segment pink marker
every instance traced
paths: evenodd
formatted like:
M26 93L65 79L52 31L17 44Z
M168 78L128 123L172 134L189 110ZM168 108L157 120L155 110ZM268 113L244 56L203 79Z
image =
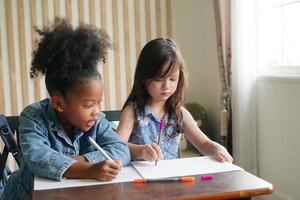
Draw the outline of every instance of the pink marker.
M201 180L212 180L213 179L213 175L201 175Z
M160 126L159 130L160 128L158 139L158 144L157 142L158 146L160 146L161 140L161 135L163 134L164 124L164 119L163 117L160 121ZM157 159L155 162L155 167L157 164Z

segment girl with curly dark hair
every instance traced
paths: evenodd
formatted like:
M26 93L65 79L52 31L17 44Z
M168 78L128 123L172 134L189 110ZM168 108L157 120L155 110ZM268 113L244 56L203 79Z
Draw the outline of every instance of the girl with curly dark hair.
M122 165L127 165L130 160L129 148L117 135L101 111L101 103L103 92L101 77L97 67L99 63L103 61L110 46L109 36L104 31L85 25L81 25L74 30L65 20L57 20L53 27L46 31L37 30L41 37L33 56L30 77L45 75L45 81L50 97L25 108L19 117L19 142L22 153L22 162L20 168L10 176L3 195L3 199L29 199L32 188L32 175L60 180L64 177L69 178L89 178L104 181L109 181L115 178L119 174ZM86 136L93 138L106 152L114 161L108 160L88 141Z

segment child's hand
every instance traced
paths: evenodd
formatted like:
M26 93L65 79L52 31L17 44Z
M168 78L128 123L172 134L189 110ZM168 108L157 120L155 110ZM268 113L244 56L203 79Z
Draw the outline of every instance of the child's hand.
M226 149L227 148L225 148L222 146L218 146L215 151L214 154L215 159L221 162L228 161L226 162L232 163L233 161L233 159Z
M114 161L106 160L99 163L94 164L92 167L91 174L92 172L92 177L93 177L98 180L103 181L111 181L111 180L116 178L119 173L121 169L122 164L121 161L118 160Z
M145 160L149 161L160 160L164 159L164 158L159 147L156 143L151 143L153 144L149 144L143 145L142 150L142 158Z

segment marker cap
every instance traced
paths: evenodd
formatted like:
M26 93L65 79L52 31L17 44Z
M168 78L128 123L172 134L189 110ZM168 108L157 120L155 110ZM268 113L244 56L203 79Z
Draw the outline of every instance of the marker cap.
M194 177L182 177L181 180L183 182L194 182L195 178L194 180Z
M202 175L201 178L201 180L209 180L213 179L213 176L211 175Z
M135 179L134 178L133 183L145 183L146 181L147 180L142 178L140 179Z

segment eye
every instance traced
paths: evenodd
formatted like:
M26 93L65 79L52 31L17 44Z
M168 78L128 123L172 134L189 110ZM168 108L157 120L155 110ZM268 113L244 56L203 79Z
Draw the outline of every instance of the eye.
M154 80L158 82L165 80L162 78L155 78Z
M98 103L96 104L101 105L103 101L103 100L102 99L96 102Z
M177 81L178 80L178 76L176 75L177 76L173 76L169 79L172 81Z
M83 107L86 108L90 108L94 105L92 104L83 104Z

